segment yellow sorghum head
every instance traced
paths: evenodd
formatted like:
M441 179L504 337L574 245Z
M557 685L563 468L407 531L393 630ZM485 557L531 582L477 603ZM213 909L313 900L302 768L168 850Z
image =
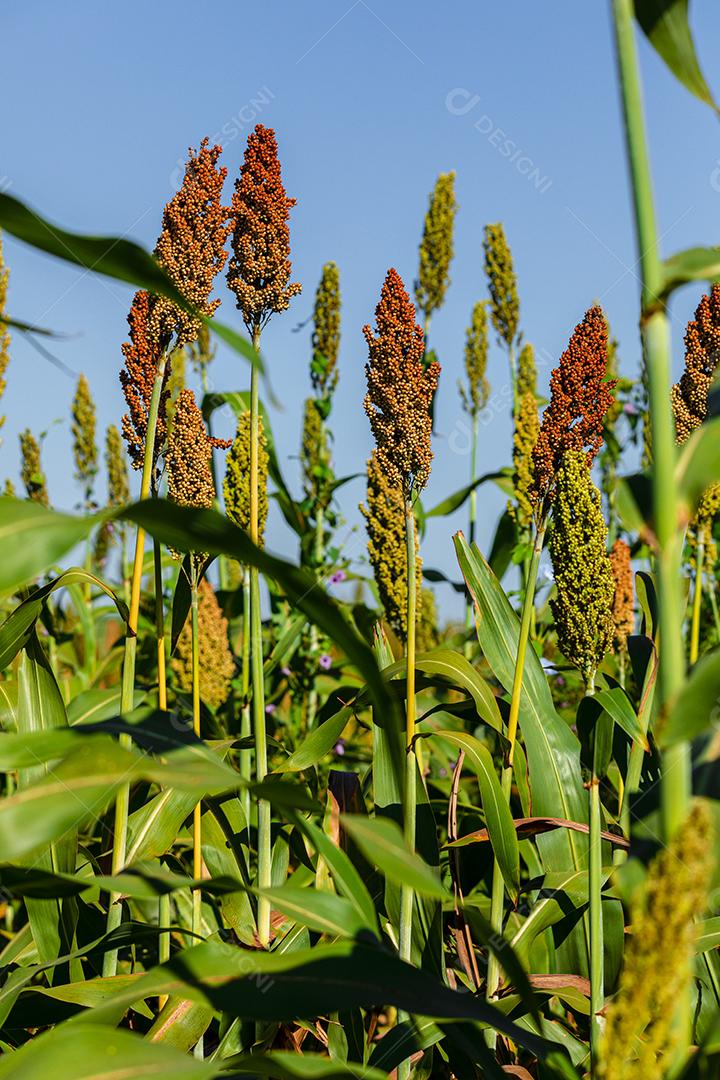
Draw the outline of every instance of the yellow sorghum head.
M235 672L235 666L228 639L228 623L222 612L212 587L204 578L198 588L199 684L201 700L214 711L227 700L231 687L231 680ZM190 694L193 685L192 670L192 631L189 619L178 637L171 665L179 690Z
M418 605L416 634L417 652L425 652L437 647L440 643L437 607L434 592L430 588L422 587L418 594Z
M534 474L533 452L536 444L540 428L537 401L534 393L527 390L519 400L515 418L515 426L513 440L514 489L515 501L508 501L508 511L521 528L527 529L533 521L534 505L531 496Z
M231 442L210 438L192 390L185 389L179 394L173 428L169 438L166 459L168 479L168 498L181 505L197 508L210 508L216 499L211 466L211 456L213 448L227 448Z
M90 502L94 478L97 473L98 450L96 443L96 408L92 398L88 381L85 375L80 374L72 406L72 419L73 454L76 471L76 478L83 486L85 501Z
M368 389L364 403L376 444L376 452L389 481L408 498L411 491L419 492L427 482L433 455L431 447L432 424L430 410L440 372L440 365L435 359L424 368L424 334L415 321L415 311L398 273L392 267L386 275L376 313L377 338L369 325L363 328L369 351L369 361L365 367Z
M304 408L301 459L305 493L313 502L316 509L326 509L329 504L331 496L328 483L328 437L316 399L311 397L306 400Z
M382 459L377 451L373 451L367 465L367 505L359 507L365 519L368 538L368 551L382 605L388 622L401 640L405 642L407 635L407 566L405 505L402 490L390 482ZM417 577L416 585L419 598L422 578L420 557L416 556ZM416 552L419 547L416 533Z
M21 477L29 499L37 502L44 506L49 506L49 501L45 474L42 469L40 445L29 429L25 429L20 435L21 465Z
M592 481L586 455L583 451L568 451L564 456L558 474L553 506L553 528L549 546L555 578L556 596L550 601L559 647L563 654L578 668L587 683L593 676L611 645L613 637L612 605L615 588L610 560L607 553L607 529L602 514L600 493Z
M704 804L697 802L671 844L654 858L649 867L642 900L637 903L632 914L631 932L626 938L623 967L617 993L607 1008L600 1049L598 1075L601 1080L644 1080L665 1075L673 1054L679 1029L675 1024L676 1005L685 998L691 977L690 966L697 932L695 918L705 910L713 860L713 838L710 814Z
M427 321L435 310L442 305L450 280L449 269L454 253L453 240L454 221L457 208L454 187L456 174L452 171L438 176L434 189L430 196L428 210L425 217L423 234L419 251L419 267L418 278L415 284L415 296L417 305Z
M217 350L207 325L203 323L200 327L196 340L189 344L189 358L194 370L201 380L203 387L205 386L206 374L209 364L214 360Z
M516 390L518 398L522 398L526 393L531 393L534 397L537 393L537 371L533 346L529 343L525 343L519 353Z
M11 479L7 478L4 483L3 495L10 497L15 497L16 494L14 485Z
M689 527L687 537L691 553L692 565L696 565L698 544L702 541L704 548L703 563L708 567L714 567L718 557L717 546L713 537L713 524L720 510L720 484L711 484L703 493L700 499L696 513Z
M627 639L634 631L634 599L633 576L630 546L623 540L617 538L609 555L614 582L614 592L612 612L614 630L613 651L618 653L627 651Z
M695 428L700 426L707 415L709 391L720 361L720 284L712 284L710 296L704 294L696 310L694 319L688 323L685 335L685 366L680 381L671 388L671 400L675 418L677 442L684 443Z
M130 501L130 491L128 474L122 439L119 431L116 426L111 424L107 427L106 437L105 458L108 480L108 503L112 506L120 506Z
M9 354L10 338L7 325L2 322L2 318L6 311L7 293L9 277L9 270L5 264L3 255L2 238L0 233L0 399L4 394L7 382L5 375L10 358ZM0 429L4 424L6 416L0 416Z
M484 238L485 267L491 299L491 316L493 325L501 340L509 347L514 343L518 333L519 317L519 301L511 251L507 242L502 223L486 224Z
M237 433L227 456L223 492L227 517L246 532L250 530L250 413L247 411L242 413L238 420ZM264 534L268 511L267 479L269 458L262 416L258 415L258 546L264 546Z
M311 371L313 388L318 395L332 394L337 382L337 363L340 339L340 310L341 306L339 272L337 265L332 261L324 265L320 282L316 293L313 320L314 327L312 336L313 360Z
M486 302L481 301L474 305L470 325L466 332L464 356L467 385L460 383L460 392L463 406L466 412L473 417L478 415L487 403L490 388L486 376L488 350Z

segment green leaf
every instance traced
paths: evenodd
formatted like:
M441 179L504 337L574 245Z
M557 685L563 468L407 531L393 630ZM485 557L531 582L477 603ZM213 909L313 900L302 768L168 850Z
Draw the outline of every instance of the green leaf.
M373 901L361 877L348 856L323 830L310 819L297 815L291 815L291 819L301 831L305 833L317 853L326 863L338 892L351 902L362 925L374 934L378 934L377 915Z
M315 889L314 886L300 887L289 882L281 887L255 890L257 894L267 897L275 908L302 925L318 932L341 938L354 937L362 930L366 928L365 919L359 915L351 900L328 891Z
M534 650L528 648L521 693L519 726L524 739L532 787L533 812L539 816L559 817L580 822L587 820L587 801L580 776L579 745L569 728L557 715L542 667ZM507 691L511 691L519 634L519 621L500 585L477 548L470 549L461 534L456 534L455 544L461 569L476 606L479 641L491 669ZM538 843L555 869L577 869L584 865L584 854L577 839L562 832L540 837Z
M464 752L467 763L477 775L489 837L509 894L515 904L519 894L520 880L520 867L518 842L509 805L503 794L490 752L479 740L466 733L442 730L437 732L436 736L452 743Z
M465 690L473 699L479 717L502 735L503 724L496 698L490 686L463 655L448 649L439 648L430 653L421 653L416 656L415 668L417 673L427 678L419 680L429 685L439 685ZM405 681L406 661L402 659L385 668L383 673L386 679Z
M693 739L709 729L717 728L720 717L720 648L702 656L693 668L686 682L671 701L663 717L659 718L655 735L660 747L665 748Z
M305 738L297 749L282 763L277 768L278 772L292 772L313 768L335 745L355 713L353 706L345 706L337 713L312 730Z
M650 748L646 734L643 730L637 715L627 695L623 689L618 687L596 692L594 698L612 719L631 739L640 743L646 751Z
M471 482L444 499L433 508L425 512L425 518L448 516L463 505L471 494L475 490L481 485L490 480L496 481L506 476L504 472L493 472L485 474Z
M389 692L372 652L347 618L339 604L328 595L313 575L256 547L245 533L214 510L200 510L179 506L166 500L147 500L124 509L118 516L136 522L151 535L176 550L197 551L229 555L248 565L256 565L260 571L280 584L292 606L304 612L307 618L324 631L347 656L368 684L377 719L387 733L394 768L399 778L404 775L405 755L402 733L403 727L397 704Z
M52 1075L53 1080L118 1080L119 1076L151 1077L155 1080L173 1080L177 1077L208 1078L218 1075L218 1067L209 1062L200 1062L171 1047L152 1043L128 1031L91 1024L74 1023L70 1026L61 1025L34 1038L18 1051L5 1054L0 1063L0 1078L13 1077L35 1080Z
M515 522L506 508L498 520L488 559L490 567L498 580L502 579L512 559L513 552L516 546L518 538L517 527Z
M704 491L711 485L720 481L720 416L715 416L706 421L692 433L680 450L676 473L678 484L678 497L684 504L688 517L692 516Z
M262 361L253 346L237 332L202 314L189 304L156 260L140 246L122 237L98 237L71 233L56 225L52 225L20 201L7 193L0 193L0 226L11 235L37 249L90 271L137 286L154 294L167 297L181 308L198 318L232 349L263 371Z
M0 564L0 594L7 594L32 581L52 566L68 551L85 538L102 519L103 515L80 517L58 513L30 500L20 500L3 495L0 499L0 542L4 556ZM0 194L0 199L7 197Z
M340 1061L316 1054L276 1050L262 1053L231 1056L223 1061L223 1066L234 1073L273 1077L283 1080L303 1080L315 1078L322 1080L346 1080L352 1078L366 1080L387 1080L387 1072L357 1063L345 1065Z
M635 13L638 23L653 47L673 74L693 95L717 111L717 107L699 64L688 19L689 0L634 0Z
M664 298L668 298L674 290L691 281L716 282L720 277L720 247L712 248L693 248L678 253L663 261L662 267L663 279L661 293Z
M342 823L365 857L372 863L388 878L398 884L410 886L417 894L442 899L448 899L448 894L435 872L423 859L409 848L397 823L386 817L369 818L361 815L341 815Z
M33 627L42 611L43 605L49 596L58 589L78 583L88 584L97 588L113 600L122 619L127 622L127 606L101 579L80 568L71 568L41 588L37 589L12 612L0 627L0 671L8 666L29 638Z
M538 935L548 928L566 917L576 909L582 909L587 905L588 897L587 870L568 871L570 872L546 874L529 915L511 937L510 942L520 961L527 964L529 960L531 947Z

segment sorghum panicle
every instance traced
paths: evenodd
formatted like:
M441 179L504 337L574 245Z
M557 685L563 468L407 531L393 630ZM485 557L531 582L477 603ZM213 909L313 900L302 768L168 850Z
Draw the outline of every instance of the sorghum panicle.
M707 416L709 391L720 361L720 284L712 284L710 295L703 295L696 310L694 319L688 323L685 335L685 366L680 381L671 388L671 400L675 418L677 442L684 443L695 428L700 426Z
M120 506L130 501L130 490L128 474L122 444L122 438L116 426L111 424L107 429L106 436L105 459L108 481L108 505L113 506Z
M553 527L549 546L555 578L556 596L550 601L559 647L566 658L578 668L587 684L611 646L614 631L612 611L615 588L610 560L607 553L607 529L602 515L600 493L592 481L586 455L583 451L575 450L566 452L557 475L557 483L553 506Z
M692 565L697 565L697 549L700 542L704 544L704 552L703 561L706 567L713 567L717 561L717 547L713 534L713 525L715 520L720 512L720 484L710 484L701 495L695 515L688 528L687 539L691 554Z
M483 246L485 257L485 268L491 299L491 316L493 325L500 339L509 348L514 344L518 333L519 319L519 301L511 251L501 223L485 225Z
M235 673L235 665L228 639L228 623L222 612L213 589L207 579L202 579L198 589L199 677L200 697L204 704L214 710L220 707L227 700L231 687L231 680ZM175 675L178 687L182 692L191 693L193 686L192 639L191 624L189 618L179 635L171 662L171 668Z
M9 278L9 270L4 261L2 239L0 233L0 399L4 394L7 384L6 373L10 357L10 336L7 325L1 321L6 312L7 293ZM6 416L0 416L0 429L4 424Z
M47 507L49 503L46 478L42 468L40 445L29 429L25 429L20 435L21 465L21 477L29 499Z
M533 345L528 342L524 344L519 353L516 390L517 395L520 399L524 394L529 393L536 397L537 391L537 370Z
M194 371L199 376L203 390L207 387L207 370L215 357L217 350L207 325L202 323L196 339L188 345L189 358Z
M98 451L96 440L96 408L92 398L88 381L85 375L80 374L72 406L72 420L73 454L77 479L83 486L86 504L91 502L93 482L97 473Z
M487 318L486 301L474 304L470 326L467 328L464 353L464 362L467 385L460 382L459 386L463 407L469 415L475 417L486 407L490 389L486 375L488 352Z
M534 473L533 455L540 429L537 401L534 393L528 390L519 399L515 417L513 441L513 466L514 500L508 501L508 511L520 527L526 530L530 528L533 518L534 507L532 496Z
M120 371L120 379L129 412L122 417L122 430L133 468L142 470L150 404L156 373L163 354L162 347L151 337L149 324L152 299L146 291L141 290L135 294L128 317L130 332L130 341L123 344L122 351L126 366ZM165 417L168 397L167 383L170 371L166 367L158 415L153 458L155 463L168 436Z
M166 383L167 397L166 414L165 418L168 434L171 432L178 398L181 391L186 387L187 347L183 346L173 350L169 358L170 371Z
M329 472L328 465L329 458L328 437L316 399L311 397L305 400L303 419L303 427L301 455L304 489L307 496L312 500L315 510L320 509L324 510L328 507L331 497L328 481Z
M323 396L332 394L336 386L338 375L337 366L340 338L340 310L341 306L339 272L338 268L334 262L328 262L323 268L321 279L316 292L313 319L313 333L312 337L313 357L311 369L312 384L316 394Z
M239 418L236 435L226 459L226 468L223 486L225 509L228 518L248 534L250 530L250 412L245 410ZM269 458L262 416L258 415L258 546L264 546L264 534L268 511L267 483Z
M260 329L272 314L287 309L290 299L301 291L302 285L290 282L291 268L288 217L295 200L287 197L282 181L276 136L273 130L258 124L248 138L243 164L235 186L231 208L232 234L232 252L227 275L228 286L236 295L237 305L250 332Z
M696 802L687 819L667 848L660 851L650 864L642 897L634 906L630 932L626 937L623 967L617 992L607 1007L599 1057L598 1077L602 1080L644 1080L665 1075L680 1033L675 1018L677 1002L683 1000L689 988L691 959L694 952L697 930L696 918L705 910L713 863L713 832L710 814L703 803Z
M437 647L440 643L440 635L438 627L438 616L435 595L432 589L423 587L418 592L419 616L416 631L416 642L418 653L427 652Z
M406 292L400 275L390 268L385 279L376 312L377 338L369 325L363 328L369 351L369 361L366 367L368 390L364 403L376 444L378 460L390 481L407 499L412 491L418 492L426 485L432 460L430 407L438 382L440 366L435 359L423 370L424 340L423 330L415 323L415 309Z
M368 552L379 594L387 621L403 644L407 637L407 568L405 502L401 488L390 480L383 460L378 451L374 449L367 464L367 505L359 507L365 519L368 538ZM417 598L421 602L421 559L417 553L419 545L416 532L416 550Z
M634 631L634 580L631 559L631 551L629 546L623 539L616 539L609 556L614 583L614 592L612 608L612 615L614 631L613 642L613 652L624 654L627 650L627 639Z
M227 449L232 441L217 439L210 437L192 391L185 388L179 393L172 431L169 438L166 459L168 483L168 498L180 505L198 508L211 508L216 498L211 466L212 448Z
M210 148L206 137L201 143L199 151L190 150L181 187L164 209L162 229L154 254L184 298L206 316L211 316L221 301L209 299L215 276L221 272L227 259L225 245L230 229L228 221L229 209L221 204L222 189L227 173L227 169L216 165L222 151L220 145ZM150 332L153 339L166 349L174 336L176 347L189 343L197 338L202 322L163 297L155 297L150 314Z
M552 492L556 474L567 451L583 451L590 466L602 444L602 433L605 416L613 401L614 380L605 381L608 343L607 323L601 308L594 305L573 332L569 344L552 373L550 383L550 401L543 414L540 431L533 455L534 467L533 501L540 502Z
M453 239L454 221L457 209L454 186L456 173L451 172L438 175L434 189L430 197L428 210L425 217L423 234L420 246L418 279L415 283L415 297L417 306L427 322L434 311L441 307L450 281L449 268L454 254Z

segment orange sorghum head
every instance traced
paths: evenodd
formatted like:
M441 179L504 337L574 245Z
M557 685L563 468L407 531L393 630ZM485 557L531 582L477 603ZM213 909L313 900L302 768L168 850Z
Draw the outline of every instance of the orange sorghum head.
M161 232L154 254L185 299L206 316L211 316L221 301L209 299L215 277L223 268L227 258L225 243L230 230L228 219L229 209L221 203L222 188L227 174L226 168L217 168L217 161L221 152L221 146L210 147L204 138L197 153L190 149L182 186L164 209ZM152 305L150 328L151 336L166 349L174 335L176 347L187 344L197 339L202 323L165 298L155 297Z
M368 389L364 404L376 443L378 456L390 482L409 496L410 492L421 490L427 482L432 459L430 406L439 381L440 366L436 359L423 369L424 337L422 329L415 323L415 311L397 271L390 269L385 279L376 312L377 337L370 326L365 326L363 330L369 349L369 361L366 365Z
M685 335L685 366L681 380L671 388L671 400L675 417L677 440L680 444L685 442L693 430L701 425L707 415L709 390L720 361L720 284L713 284L709 295L703 295L696 310L694 319L688 323Z
M623 539L616 539L609 556L615 587L612 609L612 616L614 628L613 650L617 653L626 651L628 638L634 631L634 601L633 574L631 562L631 551L629 546Z
M142 469L149 410L157 368L162 357L162 349L150 333L150 312L153 298L144 290L135 293L128 317L130 332L130 341L123 344L122 351L125 358L125 366L120 373L120 379L129 412L122 417L122 433L127 445L133 468ZM161 396L154 449L155 462L166 439L165 409L168 394L164 386ZM168 373L166 369L165 384Z
M601 307L593 306L575 328L567 348L552 373L550 382L551 398L542 418L540 431L533 455L534 483L531 495L535 502L542 502L553 490L556 476L566 451L584 450L590 465L601 446L604 417L614 399L612 391L617 381L605 381L608 351L607 323Z
M215 439L209 436L201 412L196 403L194 394L191 390L183 389L178 396L172 429L168 442L166 461L168 476L168 497L177 504L199 508L211 508L215 499L215 491L211 467L212 448L228 449L232 441Z
M229 287L236 294L238 306L250 333L263 327L272 313L277 313L287 309L291 298L301 291L302 285L289 282L291 270L288 217L295 200L287 197L282 181L277 142L274 130L258 124L248 138L243 165L235 185L231 208L232 234L232 252L227 277Z

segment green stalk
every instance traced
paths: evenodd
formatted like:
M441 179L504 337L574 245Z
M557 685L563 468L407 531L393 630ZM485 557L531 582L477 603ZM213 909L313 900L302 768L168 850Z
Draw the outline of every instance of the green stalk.
M165 624L163 603L162 551L159 541L153 540L155 597L155 606L158 678L158 708L163 711L167 711L167 695L165 641ZM168 926L170 921L170 895L166 894L159 897L158 904L158 918L160 926ZM160 935L158 946L160 964L170 958L170 932ZM161 1001L161 1009L165 1002Z
M248 567L243 567L243 605L242 628L242 694L243 702L241 718L241 739L248 739L252 733L251 709L249 697L250 685L250 577ZM252 777L252 752L248 749L239 751L240 775L248 782ZM245 787L240 794L241 801L245 812L246 821L249 829L251 804L249 790Z
M252 700L252 714L255 744L255 773L257 782L262 782L267 774L267 750L264 687L262 628L260 602L259 573L257 567L250 566L250 645ZM250 449L250 539L257 545L259 535L258 465L259 451L259 427L258 368L253 364L251 378L250 424L251 428ZM258 886L261 891L271 886L271 815L269 801L259 798L257 839L258 857ZM258 897L258 937L261 945L267 946L270 938L270 902L264 895ZM260 346L260 330L257 326L253 333L253 345L257 352Z
M193 731L196 736L200 737L199 632L198 587L198 576L196 568L193 564L191 571L191 612L192 656L192 697ZM202 809L201 803L197 803L193 812L193 877L197 880L202 877L202 847L201 824ZM193 891L192 930L195 935L200 934L201 918L201 890L197 888Z
M137 528L127 630L125 638L121 691L120 712L123 717L133 709L137 639L145 534L143 528ZM154 462L154 450L160 401L166 361L163 354L156 371L148 414L140 495L143 500L150 495ZM130 788L128 783L118 791L115 806L112 863L112 873L117 874L122 870L126 857ZM122 912L120 894L113 892L110 896L107 918L107 930L111 931L121 924ZM114 976L117 971L117 950L111 950L105 954L103 962L103 977ZM118 737L120 745L127 749L132 745L129 735L122 734Z
M703 526L699 534L696 552L696 567L690 637L689 656L689 662L691 666L696 663L699 655L700 625L703 575L705 556L705 527Z
M316 576L320 579L322 575L322 568L324 561L324 513L321 506L316 506L316 521L313 551L313 559ZM314 679L313 684L308 696L308 706L306 722L308 730L313 727L317 710L318 696ZM310 628L310 649L313 660L317 662L317 656L319 649L319 638L317 626L313 623Z
M591 1066L593 1076L597 1063L598 1044L601 1032L599 1015L604 1005L604 944L602 910L602 826L599 777L593 773L589 786L589 834L588 838L589 896L589 908L590 1012L590 1032ZM588 681L587 696L594 696L594 674Z
M626 146L632 182L634 209L642 284L642 307L641 324L647 371L653 452L652 475L653 504L657 550L656 556L661 652L658 679L661 709L682 689L685 676L685 661L682 637L683 605L680 569L680 540L677 525L677 485L675 475L675 435L670 400L670 329L665 303L659 298L663 288L663 266L659 256L649 159L646 141L640 81L635 41L633 0L613 0L613 8L617 57L626 136ZM672 839L687 816L691 789L690 755L688 743L683 742L665 751L661 787L661 813L665 843Z
M708 590L708 594L710 601L716 633L720 636L720 614L718 607L716 595L714 578L711 578Z
M471 454L470 461L470 484L474 483L476 476L478 431L479 417L476 411L472 417ZM469 541L471 545L475 542L477 518L477 490L473 489L470 494L469 507ZM471 599L467 595L466 602L466 628L468 636L465 646L465 655L469 659L472 652L472 643L470 635L473 625L473 607Z
M406 681L406 775L403 796L403 823L405 840L409 847L414 851L416 839L417 760L414 744L416 717L415 678L416 629L416 573L415 522L412 503L408 498L405 510L406 526L407 604ZM411 886L403 885L401 891L401 904L399 934L399 955L402 960L410 962L412 958L412 937L414 892ZM410 1063L407 1059L398 1066L398 1080L407 1080L410 1074Z
M521 622L518 641L518 649L514 671L508 727L509 747L506 764L502 771L501 784L503 795L508 805L511 797L514 751L517 734L523 676L531 623L533 618L536 583L546 526L546 519L543 514L538 525L528 572L521 614ZM504 883L499 864L495 858L493 866L490 918L491 926L495 934L502 935L504 904ZM495 954L491 953L489 957L486 990L486 1000L492 1000L496 995L500 977L500 965ZM491 1029L487 1029L488 1045L495 1046L496 1033Z

